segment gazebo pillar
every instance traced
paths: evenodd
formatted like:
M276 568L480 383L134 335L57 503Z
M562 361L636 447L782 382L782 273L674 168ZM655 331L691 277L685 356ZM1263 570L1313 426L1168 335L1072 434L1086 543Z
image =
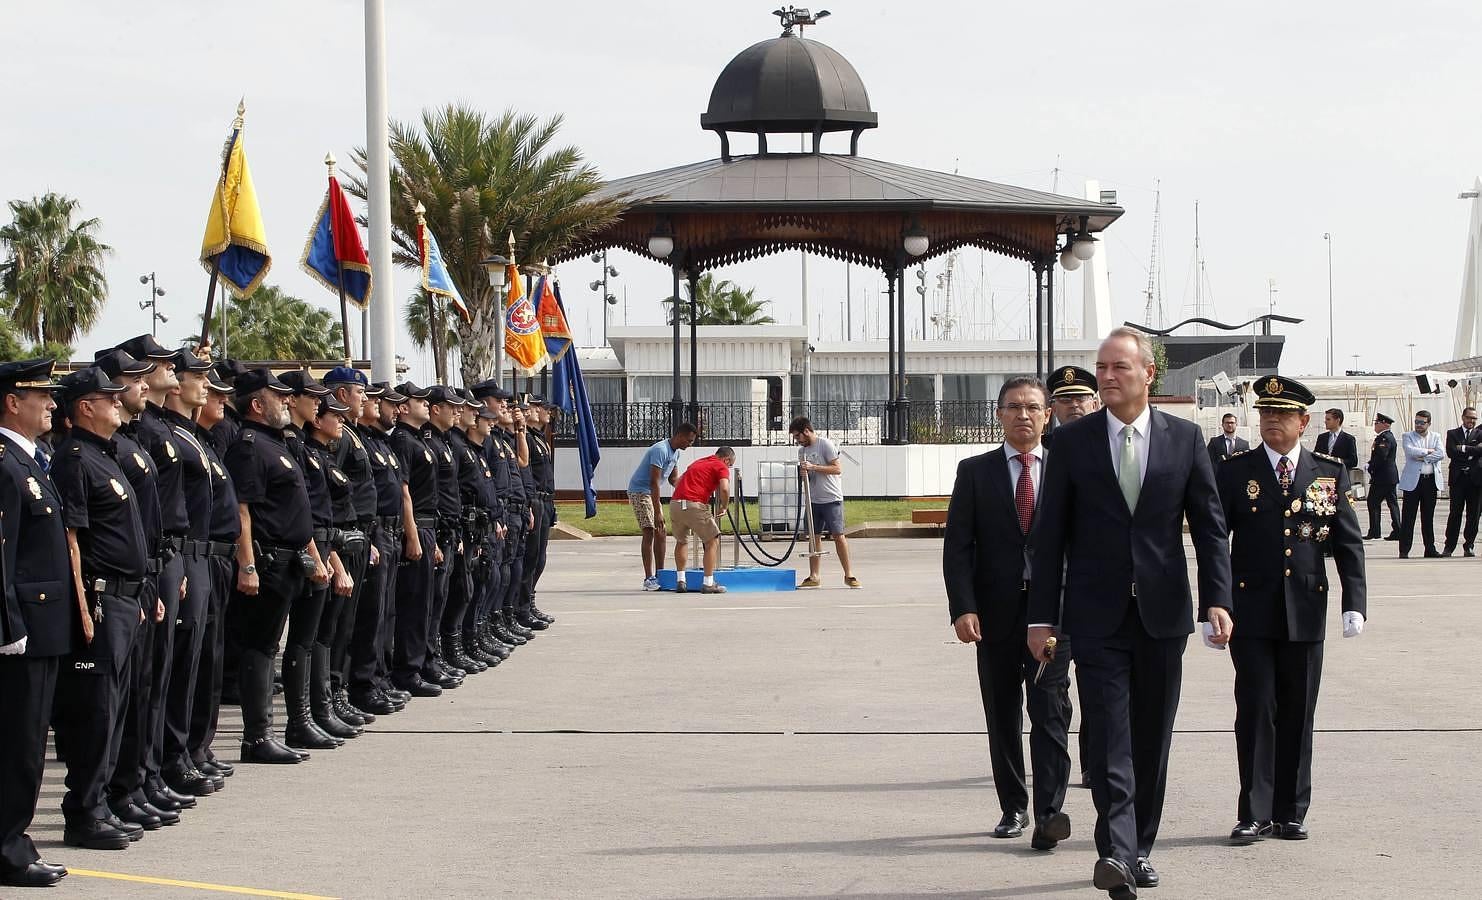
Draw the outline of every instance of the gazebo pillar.
M888 374L882 442L888 444L896 443L895 434L895 396L896 392L895 345L896 334L895 301L898 274L898 270L888 265L885 270L887 281L887 316L888 326L887 359Z
M1035 337L1035 372L1037 378L1044 379L1046 370L1044 364L1044 336L1043 331L1044 311L1045 264L1043 260L1037 260L1032 263L1035 278L1034 307L1032 317L1032 327Z
M896 432L897 441L902 444L909 443L907 386L906 357L905 349L906 341L906 303L904 285L905 260L903 253L898 259L896 270L897 274L897 290L896 294L897 310L897 372L896 415L897 419Z
M687 269L690 300L690 396L689 421L700 427L697 372L697 321L698 317L697 300L699 269L698 265L690 265Z
M1046 349L1045 374L1055 370L1054 349L1055 319L1054 302L1054 280L1055 258L1053 254L1045 264L1047 289L1046 320Z
M681 390L681 341L680 318L680 290L681 262L677 259L672 263L673 289L671 306L672 326L672 396L670 401L671 423L671 434L683 420L684 406Z

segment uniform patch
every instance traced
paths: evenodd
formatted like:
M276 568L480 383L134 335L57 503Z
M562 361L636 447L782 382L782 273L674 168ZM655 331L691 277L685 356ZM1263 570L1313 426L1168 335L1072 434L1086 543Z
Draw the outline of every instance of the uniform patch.
M224 471L220 465L214 462L210 465L219 478L225 478L226 476Z
M38 481L33 476L27 478L27 487L34 499L38 500L42 499L43 493Z
M1255 500L1260 496L1260 484L1253 479L1248 481L1246 490L1248 499Z
M294 468L292 461L288 457L280 455L280 461L284 466L286 468L290 470Z
M128 496L122 484L118 481L116 479L110 478L109 483L112 489L113 489L120 499L128 500Z
M137 452L131 454L136 464L141 471L148 471L147 463L141 453Z
M381 452L377 451L374 455L377 462L382 465L386 465L386 460Z
M307 461L313 468L317 470L321 468L319 463L315 457L309 456Z
M176 452L172 442L166 441L164 445L167 456L172 460L176 460Z
M433 457L432 453L428 450L424 450L425 462L433 462Z

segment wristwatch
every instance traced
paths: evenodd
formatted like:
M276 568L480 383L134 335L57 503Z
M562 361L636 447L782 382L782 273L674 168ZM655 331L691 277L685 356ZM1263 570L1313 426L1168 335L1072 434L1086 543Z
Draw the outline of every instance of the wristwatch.
M250 564L243 567L242 570L245 574L251 575L255 575L257 571L255 564Z

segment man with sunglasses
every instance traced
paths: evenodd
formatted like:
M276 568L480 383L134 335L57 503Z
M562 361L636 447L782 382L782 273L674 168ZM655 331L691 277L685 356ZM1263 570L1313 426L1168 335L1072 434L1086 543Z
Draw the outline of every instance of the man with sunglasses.
M1430 431L1431 417L1429 411L1421 410L1414 415L1414 430L1405 434L1402 440L1405 463L1398 485L1403 497L1399 555L1402 560L1408 558L1413 541L1416 519L1420 516L1425 558L1440 558L1440 553L1436 550L1433 519L1438 494L1446 489L1441 464L1446 458L1441 436Z

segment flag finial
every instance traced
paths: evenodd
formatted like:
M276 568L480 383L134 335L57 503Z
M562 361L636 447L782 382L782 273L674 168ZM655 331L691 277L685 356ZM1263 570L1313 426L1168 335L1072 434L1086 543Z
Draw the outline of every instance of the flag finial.
M334 168L336 164L336 160L332 152L332 151L326 153L324 159L324 163L330 171L330 175L333 176L334 172Z
M419 220L420 221L424 219L426 209L423 203L419 199L414 206L414 211Z
M245 106L245 97L239 98L239 103L236 109L236 116L233 125L234 129L240 129L244 126Z

